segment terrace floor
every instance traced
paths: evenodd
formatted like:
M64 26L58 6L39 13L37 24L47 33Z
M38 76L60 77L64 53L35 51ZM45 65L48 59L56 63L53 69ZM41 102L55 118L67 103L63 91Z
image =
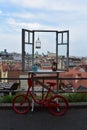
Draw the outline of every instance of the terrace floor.
M39 130L58 130L56 129L65 130L87 130L87 108L70 108L65 115L60 117L56 117L52 115L48 112L48 110L38 107L33 111L35 112L31 112L31 111L24 115L19 115L14 112L11 108L9 109L4 108L2 109L1 107L0 112L0 130L36 130L34 129Z

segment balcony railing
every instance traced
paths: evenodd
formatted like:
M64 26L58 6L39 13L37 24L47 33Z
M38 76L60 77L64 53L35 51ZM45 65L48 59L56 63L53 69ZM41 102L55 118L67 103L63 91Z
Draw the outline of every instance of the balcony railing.
M76 80L81 80L86 81L87 79L87 78L57 78L60 80L58 80L59 82L58 91L56 91L56 93L58 92L59 94L63 94L68 100L70 102L87 102L87 89L83 90L75 91L73 91L69 89L68 92L65 88L65 90L60 88L62 87L62 84L61 83L65 80L71 81ZM3 95L7 95L8 96L9 94L10 98L12 98L11 96L15 96L13 95L21 93L26 93L27 89L23 89L22 87L22 90L20 85L22 80L22 82L23 82L29 79L30 78L0 78L0 81L3 85L2 81L8 81L7 83L8 85L10 84L8 83L13 82L13 86L10 85L10 86L5 86L1 87L0 85L0 97L5 96ZM47 90L42 87L42 89L36 90L34 89L34 91L35 95L39 96L36 94L41 94L41 98L42 100L46 91L47 93ZM46 82L44 81L49 79L45 79L41 77L42 82ZM33 87L35 88L37 86ZM31 90L32 92L32 89ZM54 91L55 93L55 90Z
M0 87L0 94L1 92L6 93L7 92L11 94L11 93L16 92L26 92L26 90L22 88L22 90L20 87L21 81L30 79L28 78L0 78L0 84L1 82ZM58 92L73 93L83 92L87 92L87 85L82 87L86 88L81 90L81 87L80 90L74 90L76 91L70 89L74 87L73 86L72 83L70 87L70 84L65 85L67 86L61 86L64 85L63 82L63 81L67 80L65 81L69 80L67 81L71 80L69 81L78 80L83 80L83 81L87 80L87 78L58 78L59 83ZM43 81L44 83L44 76L43 79L42 78L41 76L41 79L40 78L39 76L39 81L40 79L41 80ZM9 83L13 83L13 86L9 85ZM49 80L47 79L45 79L45 80ZM2 85L5 84L7 85ZM65 88L62 88L63 87Z

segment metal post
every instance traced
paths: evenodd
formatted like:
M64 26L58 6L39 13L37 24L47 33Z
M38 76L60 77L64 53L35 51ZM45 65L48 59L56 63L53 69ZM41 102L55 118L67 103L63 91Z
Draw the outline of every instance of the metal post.
M32 31L32 36L33 34L32 39L32 67L34 64L34 36L35 34L34 33L36 32Z
M56 31L56 58L57 68L58 70L58 31Z
M69 31L67 31L67 70L69 67Z
M25 64L25 31L26 30L22 29L22 69L24 72Z

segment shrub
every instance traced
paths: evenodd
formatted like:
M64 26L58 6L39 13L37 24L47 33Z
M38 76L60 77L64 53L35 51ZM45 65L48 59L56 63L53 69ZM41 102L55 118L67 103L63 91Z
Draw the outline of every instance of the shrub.
M68 93L64 95L68 100L70 102L87 102L87 93Z
M14 97L15 96L11 96L7 95L6 96L0 97L0 103L12 103L12 101Z
M62 95L70 102L87 102L87 93L60 93L60 95ZM0 99L0 103L12 103L13 98L17 95L11 95L13 96L7 95L5 96L1 96ZM35 96L37 99L41 99L41 97L39 96ZM31 97L29 97L29 98L31 102ZM51 95L50 94L50 96L51 96Z

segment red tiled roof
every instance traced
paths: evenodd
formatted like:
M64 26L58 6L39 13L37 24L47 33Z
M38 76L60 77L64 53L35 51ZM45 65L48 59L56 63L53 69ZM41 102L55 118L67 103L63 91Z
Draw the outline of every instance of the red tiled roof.
M3 71L4 72L8 70L8 66L7 65L3 65L2 67Z
M87 72L79 72L79 70L70 69L69 71L64 73L65 74L60 74L60 77L63 78L86 78L87 76ZM63 83L66 85L70 83L74 86L73 87L75 90L81 85L85 87L87 87L87 80L79 80L75 79L77 80L62 80L62 84Z
M75 90L78 89L79 86L83 86L83 87L87 88L87 80L79 80L73 87Z

